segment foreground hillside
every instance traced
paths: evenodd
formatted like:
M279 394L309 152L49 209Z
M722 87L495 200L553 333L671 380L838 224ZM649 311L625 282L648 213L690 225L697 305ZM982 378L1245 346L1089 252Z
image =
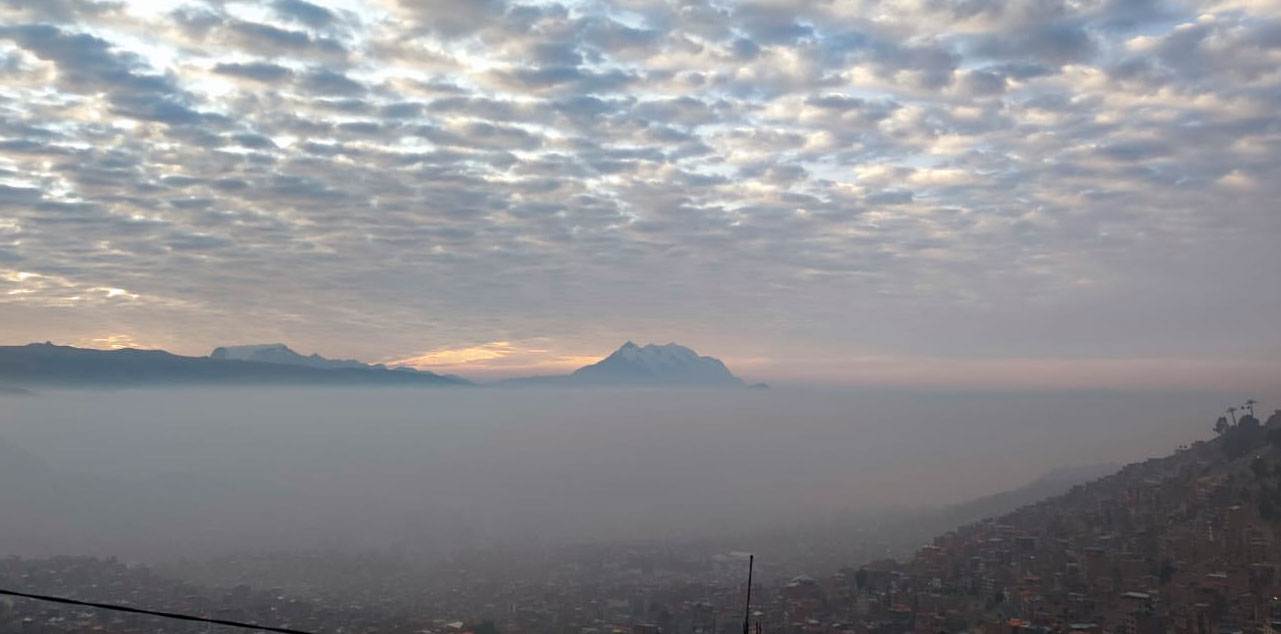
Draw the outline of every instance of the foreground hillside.
M1277 413L1264 426L1251 416L1222 429L1219 438L1180 448L1174 455L1128 466L1117 473L1008 514L960 528L939 537L906 562L883 561L821 583L801 578L784 590L783 612L794 625L803 617L809 629L866 632L1063 632L1144 634L1234 632L1270 632L1272 620L1281 616L1281 582L1276 565L1281 559L1281 413Z

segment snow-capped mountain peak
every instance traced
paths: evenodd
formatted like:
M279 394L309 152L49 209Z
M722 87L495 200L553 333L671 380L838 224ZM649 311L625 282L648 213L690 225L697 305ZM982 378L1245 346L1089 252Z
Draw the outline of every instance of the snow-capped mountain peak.
M682 385L699 386L722 385L740 385L741 381L718 359L698 355L694 350L675 343L661 345L649 344L642 347L629 340L616 351L598 363L581 368L571 376L580 381L595 383Z

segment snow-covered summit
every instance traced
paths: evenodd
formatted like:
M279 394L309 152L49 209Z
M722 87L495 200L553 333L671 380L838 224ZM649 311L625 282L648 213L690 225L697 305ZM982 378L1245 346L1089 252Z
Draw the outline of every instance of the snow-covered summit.
M570 376L574 382L595 383L712 386L741 385L741 380L734 376L720 360L711 357L701 356L693 350L675 343L639 346L630 340L602 361L579 369Z

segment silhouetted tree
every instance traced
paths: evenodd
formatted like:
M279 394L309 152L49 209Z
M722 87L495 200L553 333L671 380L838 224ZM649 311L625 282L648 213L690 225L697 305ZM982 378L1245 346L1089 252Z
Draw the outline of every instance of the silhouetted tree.
M861 592L866 585L868 576L866 569L860 567L855 574L855 581L857 590Z
M1233 426L1237 424L1237 420L1235 414L1238 408L1234 407L1229 407L1226 411L1231 417Z
M1227 432L1230 426L1225 416L1220 416L1216 421L1213 429L1217 434L1222 435Z

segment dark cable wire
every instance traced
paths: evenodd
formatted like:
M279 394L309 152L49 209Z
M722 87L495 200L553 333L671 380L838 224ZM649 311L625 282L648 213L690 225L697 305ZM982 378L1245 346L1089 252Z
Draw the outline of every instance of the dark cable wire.
M79 600L0 589L0 595L4 595L69 605L81 606L114 611L148 615L171 619L214 624L237 628L273 632L284 634L313 634L305 631L286 628L273 627L227 620L207 618L183 614L149 610L120 605L82 601Z

